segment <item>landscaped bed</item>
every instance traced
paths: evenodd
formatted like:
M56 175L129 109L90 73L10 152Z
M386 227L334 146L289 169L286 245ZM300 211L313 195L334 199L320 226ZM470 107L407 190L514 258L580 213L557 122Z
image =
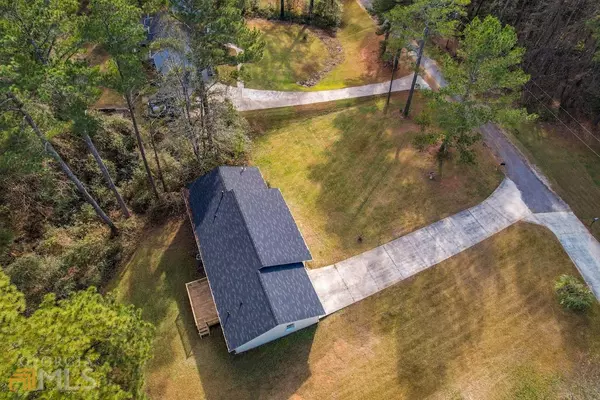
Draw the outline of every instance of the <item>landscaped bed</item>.
M411 143L420 128L411 121L401 119L398 111L407 94L394 95L390 111L386 117L383 112L384 99L359 100L356 105L343 109L327 109L327 105L273 110L245 114L259 133L254 142L251 162L260 168L266 180L274 187L280 188L313 255L310 267L329 265L385 243L414 230L481 202L495 189L502 179L495 160L483 146L477 147L478 165L463 165L452 159L445 162L440 177L434 147L421 153ZM417 114L421 98L417 96L413 114ZM429 172L436 172L435 180L429 180Z
M343 0L344 9L342 17L342 24L338 31L336 36L342 46L344 54L344 61L323 78L317 85L312 87L311 90L326 90L386 81L391 77L391 67L382 64L379 56L380 52L380 43L383 38L376 34L377 26L371 17L359 4L357 0ZM410 73L410 62L403 60L399 66L396 77L401 77Z
M436 266L322 320L317 327L301 331L239 356L228 355L220 329L213 329L211 337L201 339L197 337L184 284L196 277L195 245L188 220L182 219L151 230L114 286L120 291L119 300L142 307L144 317L157 325L154 355L146 371L146 391L152 399L177 399L336 398L353 399L376 398L552 398L563 390L575 391L598 384L600 345L600 307L596 304L589 315L578 315L562 310L552 290L555 278L563 273L578 274L552 233L538 226L520 223Z
M326 63L330 57L328 49L323 41L316 32L319 32L298 24L274 22L263 20L252 20L247 25L262 30L265 43L264 57L258 62L244 65L242 70L241 77L247 87L254 88L280 90L297 90L302 87L296 83L305 81L325 67Z

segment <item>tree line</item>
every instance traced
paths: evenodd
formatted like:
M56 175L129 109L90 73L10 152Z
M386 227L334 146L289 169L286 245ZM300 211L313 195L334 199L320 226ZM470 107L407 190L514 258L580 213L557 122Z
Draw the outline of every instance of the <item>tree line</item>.
M600 4L592 0L472 0L460 18L459 32L475 18L484 19L488 16L496 17L502 24L514 27L518 40L518 45L524 48L522 69L532 77L520 99L520 103L543 116L545 107L539 104L537 99L543 100L546 105L560 114L570 113L593 122L594 126L600 123L600 60L598 56L600 35ZM412 1L376 0L372 11L381 17L398 4L410 4ZM447 50L454 52L456 48L456 42L450 41Z
M333 29L339 27L342 21L343 5L342 0L281 0L274 2L265 3L258 0L244 0L242 6L242 11L246 17L253 17L273 19L317 26L322 28Z
M57 357L66 352L61 343L79 340L67 353L72 357L85 356L92 378L102 384L103 390L77 393L81 398L141 398L142 368L150 353L151 329L142 321L138 311L117 304L111 297L102 296L89 287L102 286L113 276L120 262L129 255L145 224L181 211L180 188L215 165L244 163L249 142L247 122L239 116L225 96L217 90L208 71L218 64L245 62L261 57L263 45L258 32L247 27L237 2L205 0L154 1L120 0L0 0L0 267L0 321L2 393L7 393L8 378L19 367L40 366L45 357ZM95 104L107 90L122 96L126 112L109 115L98 111ZM148 28L141 23L148 18L158 22L166 33L149 42ZM170 64L168 70L156 71L148 57L162 51ZM154 116L148 105L157 100L168 113ZM36 354L33 347L46 331L45 347ZM231 43L244 49L241 54L231 54Z

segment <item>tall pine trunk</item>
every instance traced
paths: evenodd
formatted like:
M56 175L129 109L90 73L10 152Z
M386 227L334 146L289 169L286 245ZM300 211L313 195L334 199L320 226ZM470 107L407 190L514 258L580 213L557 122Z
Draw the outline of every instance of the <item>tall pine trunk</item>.
M285 0L280 0L280 19L283 20L284 20L284 14Z
M200 111L202 134L202 138L203 155L205 156L213 151L213 147L214 143L213 138L213 133L214 127L212 121L211 122L210 107L208 97L208 91L206 86L203 80L200 80L198 87L198 96L200 100Z
M162 185L164 192L167 193L168 189L164 179L164 176L162 172L162 169L158 155L154 134L153 132L150 132L151 145L153 150L155 161L157 165L157 167L158 177Z
M190 95L185 79L178 79L181 87L184 98L184 105L183 109L186 122L186 126L190 142L191 142L193 151L198 163L201 163L201 158L199 146L198 139L193 127L192 114L191 110L192 108ZM154 148L155 154L157 150ZM164 181L163 186L164 188Z
M393 83L395 75L398 65L400 50L397 50L395 54L393 62L393 66L388 93L385 106L384 109L384 114L388 114L387 113L389 106L391 95Z
M478 16L481 9L483 5L486 1L487 0L481 0L478 5L476 10L472 18L474 18Z
M134 131L139 149L143 162L147 177L148 183L156 199L159 199L159 195L150 169L147 160L141 135L138 127L136 118L135 113L135 109L133 103L131 99L131 94L128 90L125 95L125 96L133 125Z
M27 122L43 144L45 151L49 153L58 163L62 170L75 185L82 196L93 208L99 217L110 229L113 236L118 234L118 230L112 221L86 189L81 182L75 175L70 168L54 148L49 141L41 131L29 113L22 108L22 104L14 96L13 99L17 104L19 111L24 117Z
M415 70L411 86L406 105L402 114L406 117L408 117L417 81L419 71L426 41L429 33L428 27L425 27L422 40L419 47L415 68Z
M130 214L124 201L122 197L114 183L109 173L90 136L86 133L84 133L83 138L85 142L97 163L108 186L113 193L125 218L129 218Z

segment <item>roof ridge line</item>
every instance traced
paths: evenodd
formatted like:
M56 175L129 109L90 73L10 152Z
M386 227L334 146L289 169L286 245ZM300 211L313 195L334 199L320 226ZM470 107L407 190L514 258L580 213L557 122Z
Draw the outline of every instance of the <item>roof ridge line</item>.
M226 181L221 173L222 167L220 166L216 168L217 174L219 178L219 179L222 183L225 190L225 191L229 191L226 186L225 183Z
M242 217L243 222L246 233L250 239L255 253L262 266L263 262L257 249L256 245L248 227L248 224L242 208L239 203L236 192L234 189L229 190L232 194L237 207ZM264 284L260 275L261 268L256 270L258 280L265 298L266 297L270 312L273 317L274 321L279 325L279 320L273 309L272 301L268 293L265 289Z
M248 225L247 218L239 202L235 188L230 190L232 192L234 200L243 220L245 230L249 237L253 247L255 253L258 259L262 266L258 269L259 271L262 267L263 261L260 254L258 250L254 239L251 233Z

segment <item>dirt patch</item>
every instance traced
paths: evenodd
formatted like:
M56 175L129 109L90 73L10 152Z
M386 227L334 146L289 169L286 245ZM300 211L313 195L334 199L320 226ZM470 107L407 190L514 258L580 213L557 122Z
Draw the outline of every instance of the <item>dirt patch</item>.
M382 76L389 77L392 67L391 62L387 63L383 62L380 56L381 48L381 38L375 34L370 34L363 41L359 55L360 62L364 65L364 73L367 77L376 78ZM399 62L398 69L396 76L400 77L405 75L404 66L404 62Z
M335 35L324 30L312 27L307 28L322 41L326 47L330 57L323 68L318 71L314 71L309 77L308 79L302 81L298 81L297 84L305 87L311 87L316 85L321 79L338 65L344 61L344 52L341 44Z

